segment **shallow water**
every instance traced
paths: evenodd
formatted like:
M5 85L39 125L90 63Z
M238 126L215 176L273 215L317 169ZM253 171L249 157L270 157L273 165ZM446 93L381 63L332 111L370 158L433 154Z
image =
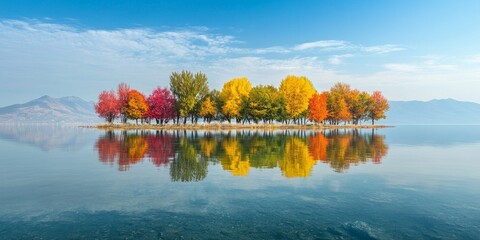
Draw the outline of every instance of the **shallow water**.
M237 239L266 238L323 239L477 239L480 233L480 126L403 126L385 129L340 130L319 132L305 131L172 132L139 131L119 132L108 132L70 127L38 126L0 126L0 238L9 239L119 238L174 239L180 238Z

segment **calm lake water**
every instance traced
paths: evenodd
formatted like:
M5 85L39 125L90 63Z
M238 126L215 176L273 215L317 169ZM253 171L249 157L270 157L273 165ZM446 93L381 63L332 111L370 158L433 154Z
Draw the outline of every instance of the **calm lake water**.
M480 232L480 126L401 126L386 129L344 130L318 132L293 131L255 132L250 131L214 132L163 132L147 131L109 132L71 127L36 126L0 126L0 239L126 238L133 239L179 239L183 238L234 239L478 239Z

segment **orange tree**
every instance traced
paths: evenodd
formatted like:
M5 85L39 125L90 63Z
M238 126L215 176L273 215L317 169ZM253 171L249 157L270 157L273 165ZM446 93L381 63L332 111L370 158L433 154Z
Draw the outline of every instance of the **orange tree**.
M324 118L325 120L328 115L327 106L327 96L326 98L327 93L323 92L322 94L316 93L309 99L309 104L307 118L312 121L314 121L317 123L323 122Z
M136 90L131 90L128 94L128 101L126 107L126 112L125 110L126 116L130 119L134 119L138 124L138 119L142 119L142 123L145 116L148 111L148 104L146 100L144 95Z

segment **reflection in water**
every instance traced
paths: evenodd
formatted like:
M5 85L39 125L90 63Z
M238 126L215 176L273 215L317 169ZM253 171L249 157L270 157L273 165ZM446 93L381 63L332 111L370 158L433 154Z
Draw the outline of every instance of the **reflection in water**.
M247 131L210 133L188 132L184 131L172 132L159 131L121 132L107 132L97 140L95 147L98 152L100 161L109 164L117 164L120 171L129 170L130 166L148 158L156 167L168 166L170 170L171 181L201 181L207 176L208 164L220 164L223 169L230 172L234 176L247 176L251 168L279 168L285 177L308 177L317 161L327 164L336 172L341 172L349 168L350 164L357 165L361 163L372 162L378 164L387 153L388 147L384 142L384 137L371 131L347 130L334 130L321 133L309 133L302 131L268 132L253 132Z

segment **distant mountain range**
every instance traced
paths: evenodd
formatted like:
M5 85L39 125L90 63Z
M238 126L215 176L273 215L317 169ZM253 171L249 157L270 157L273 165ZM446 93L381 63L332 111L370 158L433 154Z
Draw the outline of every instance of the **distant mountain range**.
M379 124L400 125L427 125L460 124L464 125L471 124L480 124L480 104L469 102L458 101L453 99L440 99L442 100L420 101L389 101L390 109L387 113L387 119L378 122ZM69 97L55 98L44 96L23 104L17 104L0 108L0 123L9 123L13 124L24 123L56 123L60 124L71 123L87 123L102 122L103 120L97 117L94 110L93 103L74 96Z
M82 99L74 96L58 98L53 98L49 96L43 96L39 98L22 104L16 104L0 108L0 123L22 124L23 123L42 123L55 124L78 123L88 123L102 121L96 115L94 109L94 103Z
M439 99L441 100L419 101L389 101L390 109L387 113L387 119L378 122L384 124L403 125L452 125L456 124L463 125L473 124L477 125L480 124L480 104L476 103L459 101L452 99Z

